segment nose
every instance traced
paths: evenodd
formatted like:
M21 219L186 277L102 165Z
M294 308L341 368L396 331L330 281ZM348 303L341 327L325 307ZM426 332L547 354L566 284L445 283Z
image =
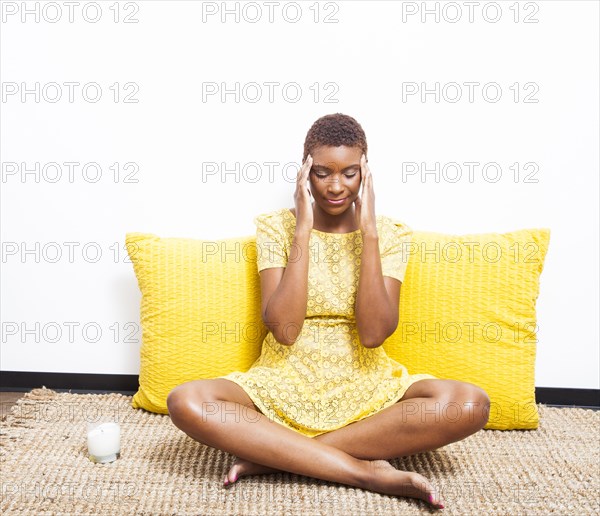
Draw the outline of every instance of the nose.
M332 193L338 193L342 191L343 191L343 186L342 188L341 181L336 177L330 177L328 183L328 190Z

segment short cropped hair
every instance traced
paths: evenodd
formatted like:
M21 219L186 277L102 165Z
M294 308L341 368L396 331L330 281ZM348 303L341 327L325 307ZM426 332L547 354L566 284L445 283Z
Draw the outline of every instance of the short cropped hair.
M352 147L356 146L360 147L366 158L368 150L365 132L359 123L353 117L340 113L336 113L323 116L315 121L307 133L304 146L303 162L314 149L320 146L347 146Z

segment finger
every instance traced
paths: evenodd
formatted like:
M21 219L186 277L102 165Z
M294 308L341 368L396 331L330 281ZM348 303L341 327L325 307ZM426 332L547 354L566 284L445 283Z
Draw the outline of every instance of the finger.
M308 164L310 156L309 154L306 159L305 159L297 173L296 182L298 186L303 184L304 182L304 175L305 177L306 173L307 166L310 171L310 167L308 167Z
M371 170L366 160L366 158L363 153L363 166L365 170L366 175L366 179L367 178L371 176Z
M369 187L369 169L365 167L365 172L363 177L362 186L361 184L362 187L360 191L360 192L363 196Z
M313 163L313 157L309 154L307 157L307 176L308 174L308 173L312 167Z
M299 181L302 176L303 171L306 163L306 159L304 162L299 169L298 169L296 178L296 182L300 182Z
M372 188L372 174L371 170L369 166L366 162L366 159L363 154L364 167L365 171L365 187L368 189Z
M302 178L304 185L307 182L311 167L312 167L313 160L311 155L309 154L306 159L305 162L302 172Z
M363 154L361 158L362 182L361 180L362 185L362 189L363 193L366 185L367 185L368 179L370 175L370 170L368 164L367 164L365 155Z

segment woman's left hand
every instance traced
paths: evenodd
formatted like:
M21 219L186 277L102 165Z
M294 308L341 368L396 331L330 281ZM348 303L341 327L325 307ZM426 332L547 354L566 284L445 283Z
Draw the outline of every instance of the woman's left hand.
M360 195L355 200L355 212L356 220L362 235L370 235L377 236L375 209L375 199L373 186L372 175L364 154L363 154L360 161L361 169L361 183L362 187Z

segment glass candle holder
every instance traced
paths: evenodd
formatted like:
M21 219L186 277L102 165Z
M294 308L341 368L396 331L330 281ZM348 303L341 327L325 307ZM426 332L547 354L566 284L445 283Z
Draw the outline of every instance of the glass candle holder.
M88 454L91 461L95 463L109 463L117 460L120 456L120 427L118 423L111 421L100 421L96 422L87 422L87 434Z

